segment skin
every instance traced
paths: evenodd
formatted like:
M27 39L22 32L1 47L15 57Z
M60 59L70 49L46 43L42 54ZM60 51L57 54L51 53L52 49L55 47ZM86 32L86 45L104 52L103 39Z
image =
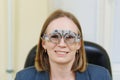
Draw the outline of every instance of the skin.
M71 68L75 59L75 56L76 52L80 47L80 42L78 43L71 44L69 45L65 43L63 38L62 38L59 44L55 44L48 41L42 41L42 45L45 50L46 48L49 58L50 64L51 76L51 80L75 80L75 76L74 72L71 71ZM69 30L73 32L78 33L78 29L76 25L75 25L73 21L66 17L62 17L58 18L52 21L48 26L46 30L46 33L49 34L55 30L57 29L58 30Z

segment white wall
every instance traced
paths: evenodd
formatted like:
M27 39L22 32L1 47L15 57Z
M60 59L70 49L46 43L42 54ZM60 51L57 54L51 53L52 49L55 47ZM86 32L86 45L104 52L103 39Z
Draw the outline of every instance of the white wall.
M8 0L0 0L0 56L0 80L14 80L14 77L17 71L18 72L20 70L24 68L25 60L27 56L28 53L33 46L37 44L39 37L40 30L43 23L47 15L48 7L47 3L48 4L47 0L10 0L9 4L11 4L9 7L8 2ZM13 70L13 72L12 73L8 73L7 70ZM11 26L11 28L9 29L8 26ZM10 16L10 20L9 22L9 18ZM10 33L9 33L8 29L9 31L10 29ZM10 24L7 23L11 22L10 23ZM9 45L10 42L10 47ZM8 54L10 53L11 55ZM9 9L10 7L10 11Z
M113 0L115 1L114 12L114 16L113 21L114 19L113 25L112 38L111 42L112 40L111 45L111 56L113 57L111 57L114 64L113 66L114 76L114 80L120 80L120 46L119 48L120 44L120 34L119 36L120 32L120 0Z

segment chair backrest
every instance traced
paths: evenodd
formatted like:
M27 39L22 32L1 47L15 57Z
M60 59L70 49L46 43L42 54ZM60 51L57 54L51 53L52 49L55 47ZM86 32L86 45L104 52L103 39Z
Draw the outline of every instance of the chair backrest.
M107 70L108 68L108 70L110 73L112 77L112 73L110 60L108 55L105 49L99 45L95 43L87 41L84 41L86 54L88 63L94 64L105 67ZM35 45L30 51L28 54L27 58L25 62L24 68L31 66L33 66L35 61L36 50L37 46Z
M88 63L90 63L105 67L107 70L108 68L108 70L110 73L112 77L112 69L111 71L112 67L111 69L111 64L109 56L105 49L101 46L99 44L88 41L86 41L84 42L85 46L86 54Z
M29 52L26 59L24 66L24 68L31 67L29 66L34 66L35 58L37 46L36 44Z

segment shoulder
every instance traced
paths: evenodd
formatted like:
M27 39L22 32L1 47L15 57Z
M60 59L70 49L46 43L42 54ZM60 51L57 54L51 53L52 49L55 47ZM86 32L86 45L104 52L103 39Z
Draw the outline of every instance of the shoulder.
M18 74L29 74L27 73L32 74L37 73L37 71L34 66L33 66L26 68L18 72Z
M97 71L95 70L100 71L105 71L108 70L103 67L98 65L92 64L88 64L87 70Z
M111 80L111 77L109 71L105 68L104 67L92 64L88 64L87 70L88 74L90 77L91 78L95 78L92 80L98 79L99 80L98 78L100 78L100 80L106 80Z
M79 70L76 74L76 80L82 79L83 80L112 80L110 75L108 71L108 70L103 67L96 65L92 64L88 64L86 71L82 72L79 72Z
M42 78L46 77L47 75L46 76L47 72L43 71L37 71L35 67L31 66L33 67L29 67L22 70L18 72L17 73L15 79L16 80L39 80L37 78L41 79L42 80Z
M101 66L96 65L92 64L88 64L87 71L95 73L99 73L99 74L103 73L107 73L109 71L107 69Z
M37 70L33 67L29 67L27 68L26 68L18 72L17 72L15 80L23 80L21 79L25 80L26 78L26 80L30 79L31 80L31 78L33 78L37 72Z

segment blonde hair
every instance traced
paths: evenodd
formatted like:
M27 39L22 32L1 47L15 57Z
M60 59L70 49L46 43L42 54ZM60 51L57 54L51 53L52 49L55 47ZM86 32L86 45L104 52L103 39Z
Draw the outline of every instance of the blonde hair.
M78 71L83 72L86 70L87 61L86 63L86 55L84 45L83 37L81 27L78 21L74 15L68 12L66 12L62 10L57 10L51 14L47 19L44 24L41 30L39 41L37 47L36 55L35 60L35 66L38 71L50 71L50 67L49 58L47 53L42 46L42 42L41 37L45 32L47 27L50 23L52 21L58 18L62 17L66 17L72 20L77 26L79 30L81 37L81 47L76 54L75 58L76 57L71 70L74 71L80 70Z

